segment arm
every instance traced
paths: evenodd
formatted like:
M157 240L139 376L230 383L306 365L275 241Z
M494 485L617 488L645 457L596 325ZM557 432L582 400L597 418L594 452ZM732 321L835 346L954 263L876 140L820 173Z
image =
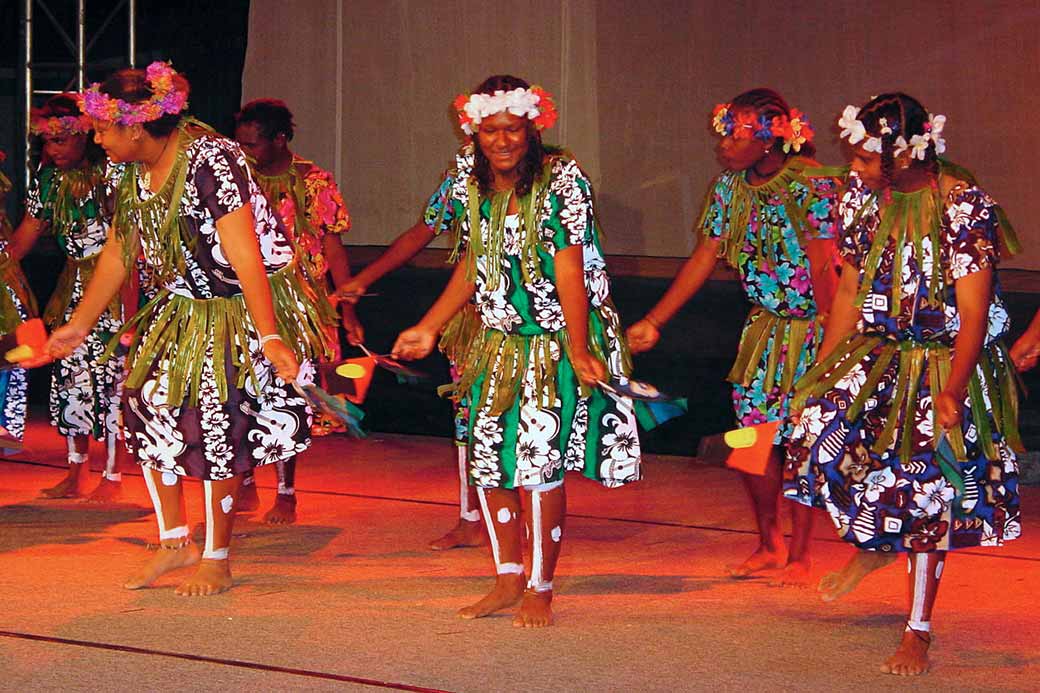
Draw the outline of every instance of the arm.
M952 363L948 380L943 390L934 397L934 405L937 421L945 430L960 424L967 385L977 365L988 327L988 312L992 289L993 267L987 266L982 269L956 280L954 286L960 323L960 328L954 342Z
M847 261L843 263L833 303L825 325L823 341L817 356L817 362L822 361L833 351L835 347L855 331L859 317L859 309L854 305L859 286L859 272L857 267Z
M433 239L435 235L433 230L420 221L399 236L382 255L362 270L349 281L342 285L337 282L337 291L346 294L355 294L355 298L344 298L350 302L356 302L356 295L363 293L365 289L384 275L403 265L413 257Z
M806 255L808 260L814 296L818 313L822 315L828 314L833 303L839 279L835 264L835 259L837 252L836 242L832 239L813 239L806 242Z
M398 337L392 349L392 356L412 361L424 357L432 351L437 335L445 323L469 301L476 289L475 283L466 279L467 256L463 254L460 258L445 289L421 320L414 326L402 332Z
M16 262L20 262L31 249L48 224L42 220L35 218L27 213L13 233L7 248L8 255Z
M1040 310L1038 310L1026 330L1013 345L1010 351L1011 357L1018 371L1025 371L1035 367L1040 356Z
M694 251L682 267L676 277L663 296L644 318L630 327L626 334L631 350L635 353L646 351L653 347L660 338L660 329L678 312L680 308L698 292L710 276L718 260L718 249L720 241L715 238L702 237Z
M264 336L278 334L270 285L260 251L251 208L247 205L221 216L216 222L217 232L224 252L240 281L247 309L259 335ZM299 365L291 349L282 340L271 340L264 345L263 354L274 366L279 376L286 382L294 381L298 373Z
M349 284L351 280L351 271L348 254L339 234L327 233L323 239L323 249L334 286L341 287ZM342 322L349 343L355 346L364 342L364 330L355 313L353 301L339 301L338 306L341 313Z
M605 365L588 352L588 301L584 278L583 255L583 246L577 245L567 247L556 252L554 262L556 277L556 286L565 320L568 339L570 346L569 357L576 374L583 384L590 386L610 378Z
M99 256L94 274L78 306L67 324L55 330L48 341L46 349L54 358L64 358L71 354L83 341L124 284L127 273L122 257L122 245L111 229L106 243Z

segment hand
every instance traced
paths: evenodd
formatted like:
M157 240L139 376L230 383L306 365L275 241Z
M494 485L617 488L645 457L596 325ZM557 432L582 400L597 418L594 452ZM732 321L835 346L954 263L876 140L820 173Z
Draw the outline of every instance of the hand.
M391 355L395 358L406 360L413 360L420 359L426 356L433 350L437 336L435 331L416 325L400 333L392 349Z
M578 352L573 350L570 356L571 364L577 376L582 383L587 386L594 386L599 382L608 382L610 376L604 363L585 350Z
M89 334L89 328L80 327L72 323L67 323L52 332L44 348L47 354L56 359L66 358L74 352L83 342Z
M630 327L626 332L626 336L631 353L641 353L647 351L655 346L660 338L660 330L645 318L638 321Z
M341 306L342 322L346 335L348 343L353 346L357 346L363 343L365 334L364 329L357 317L354 305L344 302Z
M961 423L963 411L963 404L961 399L944 390L933 398L933 405L938 425L945 430L949 430L958 427Z
M286 383L291 383L295 381L299 372L299 364L295 355L289 347L282 340L269 340L263 348L263 354L271 363L279 377Z
M1040 353L1040 343L1035 343L1032 339L1027 339L1028 333L1019 338L1010 349L1010 356L1016 368L1020 373L1036 367Z
M358 300L367 290L368 286L360 282L356 278L352 278L343 284L337 287L334 293L330 296L330 300L334 303L339 302L346 304L356 304Z

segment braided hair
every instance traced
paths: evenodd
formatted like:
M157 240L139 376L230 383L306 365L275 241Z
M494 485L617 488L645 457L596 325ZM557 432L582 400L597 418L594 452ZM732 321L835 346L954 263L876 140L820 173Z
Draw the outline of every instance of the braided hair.
M741 93L731 101L731 108L751 108L760 116L764 116L771 121L773 117L782 116L790 117L790 107L781 95L775 90L768 88L757 88ZM813 158L816 152L815 146L810 141L802 144L799 152L790 151L787 156L798 155ZM778 145L782 146L783 142L782 138L776 138L773 143L774 147Z
M527 195L532 189L535 179L541 175L543 161L547 151L542 143L541 134L530 120L525 119L527 131L528 151L517 167L518 179L514 189L518 196ZM478 141L478 130L471 135L475 153L475 162L473 173L478 182L481 193L486 194L490 193L493 179L490 163L482 151ZM530 89L530 84L523 79L509 75L493 75L477 86L473 93L493 95L497 90L508 91L519 88Z
M878 95L862 107L858 116L868 134L882 140L881 169L887 183L891 183L895 172L894 159L895 140L901 136L908 142L912 136L925 134L929 116L926 110L919 101L903 93L895 92ZM923 162L912 158L911 166L924 166L933 174L938 174L938 157L934 146L930 146L925 150ZM887 127L891 129L890 133L882 133L881 119L885 119Z

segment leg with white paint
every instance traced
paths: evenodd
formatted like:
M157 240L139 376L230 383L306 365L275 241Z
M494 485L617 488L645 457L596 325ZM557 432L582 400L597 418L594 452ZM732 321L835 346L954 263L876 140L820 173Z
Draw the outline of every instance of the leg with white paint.
M106 440L107 452L105 469L102 473L102 477L97 487L85 500L94 503L110 503L118 501L122 494L121 469L124 462L129 456L125 446L120 443L117 431L109 431Z
M68 452L67 460L68 464L67 474L57 485L41 490L42 496L48 498L74 498L79 497L79 485L81 476L86 468L88 460L89 438L85 436L67 436Z
M191 540L185 512L182 484L179 476L169 472L160 472L147 468L142 468L144 479L156 513L160 545L151 560L137 573L129 578L123 585L128 589L139 589L150 585L162 575L173 570L199 563L199 550Z
M482 515L487 526L492 555L496 571L496 582L492 591L476 603L457 611L460 617L466 619L479 618L516 604L523 595L525 583L522 549L522 522L520 516L521 508L519 492L509 489L488 489L478 488L477 493Z
M259 508L260 502L255 480L255 474L254 470L250 470L242 475L242 480L237 501L237 505L236 512L241 513L253 512Z
M931 615L945 562L946 551L925 553L913 553L909 555L908 564L910 595L910 612L899 649L881 665L881 672L904 676L914 676L926 673L929 669L928 652L931 641Z
M220 593L230 589L232 582L228 556L235 514L235 501L240 485L241 477L237 476L225 480L215 481L203 480L204 502L206 513L206 540L201 562L195 574L177 587L176 594L184 596L207 596Z
M487 542L487 536L483 528L476 486L468 484L467 457L467 448L463 446L456 446L458 457L458 465L460 496L460 515L457 525L446 534L430 543L429 547L433 550L445 550L461 547L470 547L482 545Z
M264 522L271 524L294 524L297 518L296 511L295 475L296 459L293 457L286 460L282 460L275 463L278 477L278 490L274 506L264 515Z
M520 608L512 621L515 627L544 627L552 624L553 579L561 548L566 514L566 498L564 484L560 481L533 487L525 487L520 491L529 541L530 563L530 575Z

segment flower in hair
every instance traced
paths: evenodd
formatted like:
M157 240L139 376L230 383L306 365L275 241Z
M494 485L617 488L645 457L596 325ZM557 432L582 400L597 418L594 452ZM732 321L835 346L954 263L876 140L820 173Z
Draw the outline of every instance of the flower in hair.
M928 121L925 126L926 131L935 145L936 153L941 154L946 151L945 140L941 137L946 121L946 115L935 115L929 114Z
M757 120L756 114L752 111L743 110L736 114L731 134L733 138L739 140L752 139L756 130Z
M531 120L535 127L540 130L552 127L558 118L558 112L551 95L538 85L528 89L518 88L509 91L497 90L492 94L477 93L469 95L461 94L454 100L453 105L458 115L460 127L468 135L472 135L483 119L499 113L504 112Z
M848 139L849 143L855 145L866 137L865 125L858 118L860 108L850 105L844 109L842 116L838 119L838 124L842 129L839 137L843 139Z
M40 136L49 135L54 137L88 133L92 129L91 118L85 114L77 116L45 117L33 117L30 122L30 132L34 135Z
M730 110L731 104L728 103L724 104L717 104L713 110L712 117L712 126L716 133L724 137L732 134L734 123L734 119Z
M783 149L784 153L795 152L800 152L802 145L813 140L815 133L805 115L796 108L792 108L790 117L782 115L772 117L771 131L772 137L783 138Z
M145 72L145 77L153 95L146 101L138 103L131 103L121 99L114 98L100 91L100 84L95 83L78 97L80 107L84 114L91 118L117 123L126 126L153 121L166 115L181 113L187 106L187 91L177 88L175 79L176 73L168 62L155 61L148 66Z
M894 140L893 157L897 157L907 150L910 146L902 135L900 135Z

